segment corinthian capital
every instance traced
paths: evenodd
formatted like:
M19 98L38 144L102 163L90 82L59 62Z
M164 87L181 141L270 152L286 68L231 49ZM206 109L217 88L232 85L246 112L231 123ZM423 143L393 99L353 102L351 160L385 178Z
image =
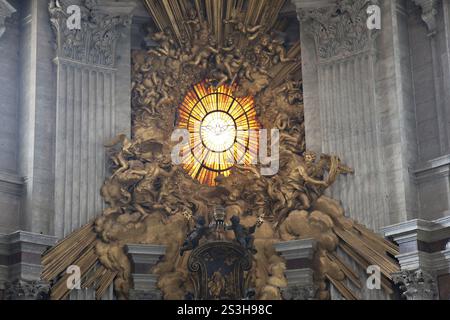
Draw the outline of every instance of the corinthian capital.
M5 285L5 296L6 300L44 300L48 299L50 287L48 283L41 281L17 280L13 282L7 282Z
M101 5L102 1L90 0L55 0L50 1L49 8L51 23L56 35L56 43L57 57L83 63L108 67L115 67L116 57L116 45L118 40L121 35L123 28L131 24L131 15L124 12L122 5L121 10L114 12L107 10ZM68 6L76 5L80 8L81 18L81 25L79 29L69 29L67 22L73 13L67 13ZM120 2L114 2L113 7Z
M436 16L438 12L437 0L413 0L413 2L417 5L421 7L422 11L422 19L426 24L430 35L432 35L436 33Z
M6 29L6 24L5 26L6 19L11 17L16 11L16 9L5 0L0 0L0 39L4 33Z
M403 295L409 300L435 300L437 297L437 286L435 278L432 274L423 270L419 269L417 270L405 270L400 272L393 275L393 279L395 283L399 285L401 290L403 291Z
M368 51L373 46L373 41L378 33L377 30L370 30L367 26L367 22L369 17L367 11L368 6L378 4L378 0L350 0L334 1L326 0L316 1L296 0L297 11L300 22L305 31L313 37L315 42L319 61L344 58L357 53Z

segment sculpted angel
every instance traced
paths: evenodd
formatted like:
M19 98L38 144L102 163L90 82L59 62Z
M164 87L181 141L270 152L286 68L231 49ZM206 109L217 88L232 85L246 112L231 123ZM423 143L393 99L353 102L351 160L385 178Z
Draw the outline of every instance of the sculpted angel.
M264 27L264 25L257 25L252 27L248 26L243 22L242 21L240 17L236 17L229 20L224 20L225 24L230 24L234 25L235 30L246 36L250 41L257 39L260 34L260 33Z

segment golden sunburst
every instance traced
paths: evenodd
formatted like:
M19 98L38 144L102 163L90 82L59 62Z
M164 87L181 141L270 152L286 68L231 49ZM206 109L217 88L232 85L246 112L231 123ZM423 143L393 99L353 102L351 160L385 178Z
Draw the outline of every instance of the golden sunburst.
M189 145L181 152L183 156L183 167L192 177L201 183L214 186L216 177L220 175L228 176L233 165L237 163L250 166L256 158L258 146L258 131L260 127L256 114L253 97L238 98L234 96L235 86L223 85L219 87L207 86L205 81L194 86L192 90L187 94L179 109L177 128L182 129L187 129L190 135Z

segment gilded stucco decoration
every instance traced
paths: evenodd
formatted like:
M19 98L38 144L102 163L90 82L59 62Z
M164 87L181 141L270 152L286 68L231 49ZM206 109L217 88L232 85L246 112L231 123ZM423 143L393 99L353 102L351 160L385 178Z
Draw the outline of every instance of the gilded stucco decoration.
M112 174L105 182L100 192L108 206L96 220L75 232L46 253L43 258L43 279L55 280L51 293L53 300L68 296L66 267L73 264L80 265L83 276L82 287L95 287L99 299L112 282L118 299L127 299L131 283L130 261L124 250L125 244L150 244L166 246L166 254L153 271L159 278L158 285L165 299L183 299L193 288L188 269L189 251L180 257L179 252L187 233L193 228L197 217L203 217L208 223L212 221L215 206L225 207L226 221L233 215L239 216L242 225L251 226L263 218L264 222L256 231L254 245L256 249L251 267L246 276L258 299L281 299L281 290L287 286L285 261L275 251L273 243L311 237L318 242L313 264L316 299L330 299L330 283L347 299L355 299L359 296L351 289L362 285L357 273L336 252L341 250L361 268L375 264L381 267L383 288L391 293L391 273L398 271L398 265L390 256L398 253L398 248L346 216L339 202L323 194L341 174L351 174L352 170L335 155L318 155L305 149L300 43L286 43L279 14L285 0L214 1L208 0L170 1L145 1L157 27L148 29L148 38L158 45L133 53L132 100L132 137L122 135L107 143ZM220 174L210 183L201 183L180 165L174 165L170 157L175 143L170 138L180 119L180 105L198 83L213 92L222 86L233 87L233 96L239 99L251 97L259 127L267 129L278 129L280 133L279 172L268 177L261 174L260 165L235 165L227 175ZM233 234L227 234L225 240L233 240Z

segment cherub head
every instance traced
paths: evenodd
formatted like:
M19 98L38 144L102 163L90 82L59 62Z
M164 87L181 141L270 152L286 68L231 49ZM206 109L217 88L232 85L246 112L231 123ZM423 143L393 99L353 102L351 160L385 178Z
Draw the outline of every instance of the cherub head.
M261 45L265 47L268 47L271 43L271 38L268 34L264 34L261 39Z
M254 48L254 53L257 55L259 55L262 51L263 50L261 45L256 45Z
M235 42L233 38L234 37L229 36L231 37L228 37L226 41L226 45L229 47L232 47L233 46Z
M188 12L188 16L190 20L191 19L193 20L197 18L197 13L196 9L191 7Z
M172 31L170 27L165 27L163 31L166 36L171 37L172 35Z
M317 157L315 152L311 151L306 151L304 155L304 159L306 163L310 164L315 163Z

